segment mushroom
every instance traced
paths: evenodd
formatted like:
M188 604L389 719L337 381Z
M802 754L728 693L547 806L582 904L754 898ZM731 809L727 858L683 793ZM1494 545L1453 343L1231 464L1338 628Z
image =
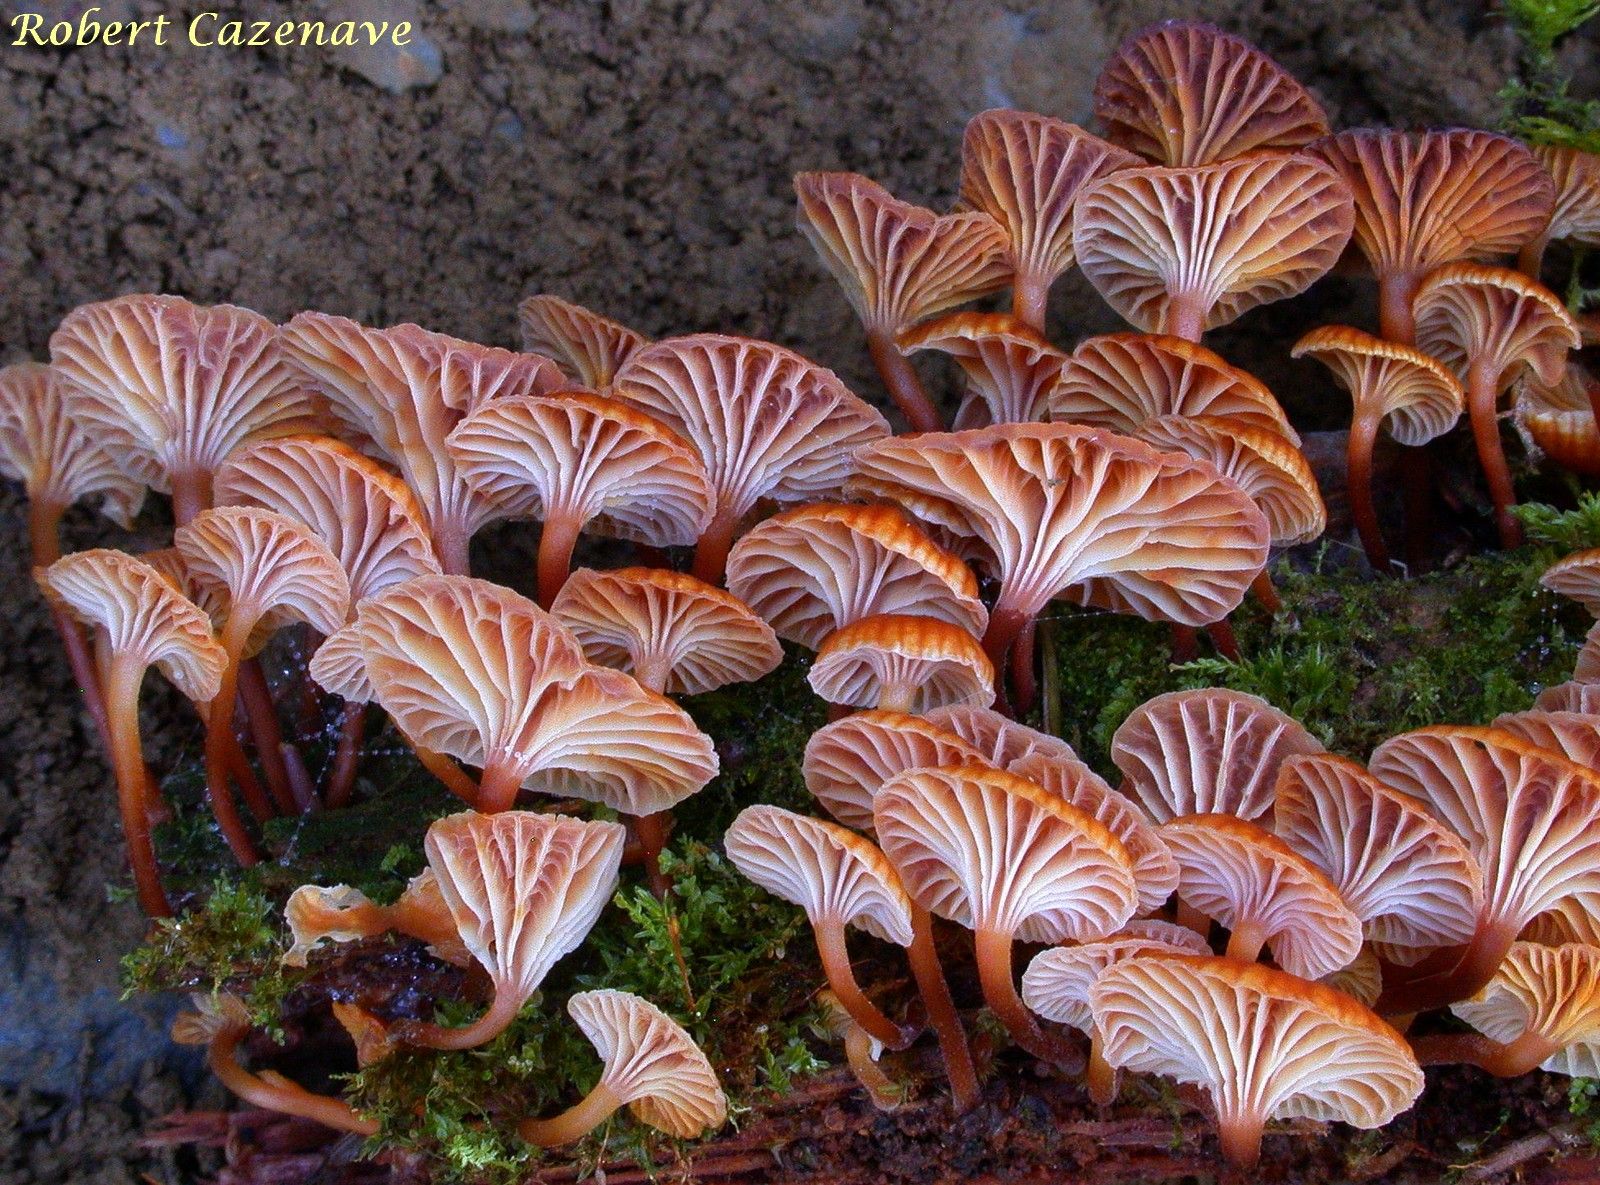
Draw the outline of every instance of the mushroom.
M1332 268L1349 239L1354 216L1349 191L1330 167L1309 157L1267 154L1178 169L1159 166L1117 171L1084 188L1076 204L1073 237L1080 269L1117 313L1141 330L1199 341L1202 332L1228 323L1254 306L1297 295Z
M463 417L490 400L544 394L564 386L560 371L549 359L466 342L408 324L382 329L369 328L345 318L307 311L296 316L282 328L284 348L296 371L330 400L333 411L346 426L370 441L379 455L397 468L427 513L429 534L443 570L464 575L468 566L468 543L483 524L508 515L504 506L470 486L458 471L445 440Z
M727 1102L712 1066L687 1032L658 1008L639 997L622 991L599 990L576 993L568 1000L567 1011L603 1057L606 1066L597 1084L583 1100L555 1118L523 1120L517 1131L523 1140L542 1147L555 1147L581 1138L626 1104L639 1120L678 1139L693 1139L726 1121Z
M1187 814L1219 813L1253 821L1272 809L1274 787L1282 762L1294 755L1323 753L1323 747L1300 724L1259 697L1219 688L1167 693L1153 698L1131 712L1112 737L1111 758L1124 776L1124 793L1130 791L1159 824Z
M815 692L831 704L890 710L915 714L946 704L976 702L985 707L994 701L994 667L975 638L963 628L938 619L902 614L879 614L859 620L832 634L820 649L806 679Z
M365 682L405 736L423 750L446 754L483 771L470 804L487 813L510 809L520 788L596 801L636 817L666 810L703 787L718 770L714 746L679 707L619 671L590 667L577 640L551 616L514 592L478 579L446 575L417 578L364 602L349 630L360 640ZM320 680L341 672L334 664L313 661L312 676ZM351 698L363 689L336 682L327 688Z
M801 772L807 788L828 813L845 826L870 833L874 826L873 803L884 782L908 769L984 762L983 754L955 734L935 725L930 718L892 711L866 710L845 717L814 732L806 745Z
M1138 895L1128 851L1109 829L1088 814L1023 778L981 764L904 771L884 784L874 801L875 828L882 848L914 903L975 931L977 964L985 999L1019 1046L1046 1060L1068 1064L1076 1056L1041 1030L1018 996L1012 969L1012 942L1085 942L1114 933L1137 909Z
M1420 1064L1461 1063L1475 1065L1499 1077L1515 1077L1540 1069L1575 1077L1593 1077L1600 1073L1600 947L1572 942L1553 947L1521 942L1513 944L1495 975L1473 998L1452 1005L1451 1011L1479 1032L1430 1035L1412 1041Z
M1548 590L1576 601L1595 618L1600 619L1600 549L1588 549L1569 554L1546 569L1539 578L1540 585Z
M988 624L988 612L979 598L978 583L965 563L935 542L897 506L817 504L783 512L758 524L743 536L728 555L727 588L770 623L780 637L817 651L832 633L871 615L912 613L945 621L980 636Z
M104 548L71 554L42 570L36 578L79 620L95 629L98 672L105 699L111 744L110 749L124 831L141 906L149 917L171 916L172 910L162 887L147 815L147 779L140 737L137 700L146 670L153 664L189 698L198 703L213 699L219 688L226 659L203 612L169 585L153 568L128 555Z
M1257 1163L1264 1125L1273 1118L1335 1119L1366 1129L1381 1127L1409 1107L1424 1087L1424 1077L1403 1038L1368 1008L1332 989L1256 964L1225 958L1176 954L1147 954L1115 963L1102 974L1089 995L1093 1018L1103 1035L1103 1052L1110 1066L1167 1076L1205 1089L1214 1108L1224 1158L1238 1169Z
M259 314L230 305L203 307L173 296L132 295L78 307L66 316L50 339L51 360L67 390L73 416L81 418L124 472L142 484L172 496L175 519L180 526L211 505L214 471L233 451L249 441L316 429L320 410L286 361L277 327Z
M1068 767L1081 765L1073 748L1065 741L1012 720L997 711L970 705L949 705L929 711L924 719L930 724L949 731L980 752L984 760L1000 768L1008 768L1015 763L1036 754ZM950 764L942 761L927 764Z
M174 542L190 581L216 602L221 621L218 639L226 658L220 688L207 709L206 773L208 790L220 826L236 857L247 867L260 860L233 804L229 783L228 755L240 662L260 649L271 633L294 621L304 621L325 634L340 628L349 609L349 583L337 558L307 526L271 511L242 507L226 507L202 512L175 532Z
M388 1033L393 1042L444 1050L470 1049L493 1039L511 1023L557 961L578 947L597 921L617 885L625 831L619 824L516 811L484 815L469 811L440 818L428 827L423 847L462 943L489 975L495 993L487 1012L467 1026L454 1028L416 1021L400 1021Z
M567 577L575 544L585 528L656 547L693 544L711 522L712 492L701 460L687 442L651 417L617 400L576 392L564 392L552 397L499 398L476 409L452 431L446 443L460 475L485 497L503 505L510 516L538 518L543 522L537 561L538 600L547 609Z
M297 887L284 905L284 915L294 941L281 960L287 966L306 967L308 954L326 941L337 943L355 941L394 931L425 942L434 955L457 966L469 966L474 959L461 939L432 869L428 867L411 879L402 895L391 905L379 906L358 890L348 885L325 887L309 884Z
M1174 166L1202 165L1254 153L1296 149L1329 132L1327 113L1289 73L1254 46L1209 24L1192 21L1166 21L1135 32L1110 58L1094 86L1094 108L1111 141L1159 163Z
M1100 976L1109 966L1124 959L1150 953L1185 953L1206 955L1211 953L1204 940L1185 928L1173 927L1172 942L1122 934L1070 947L1054 947L1034 957L1022 977L1021 993L1024 1003L1035 1013L1088 1034L1091 1041L1085 1080L1092 1102L1105 1108L1116 1099L1118 1073L1102 1057L1103 1036L1094 1021L1089 1002L1090 991Z
M1382 965L1378 955L1374 953L1373 944L1363 947L1361 954L1352 963L1326 976L1321 977L1317 982L1352 998L1368 1008L1373 1007L1382 995Z
M836 824L765 805L743 809L723 837L727 857L743 875L771 893L806 911L830 988L856 1024L889 1049L902 1049L915 1038L916 1028L895 1024L873 1004L856 981L846 941L846 928L853 925L883 941L908 948L913 941L910 902L892 865L871 842Z
M911 327L898 335L897 342L904 354L930 348L953 357L966 376L967 392L953 422L960 429L996 423L1041 421L1046 418L1048 395L1055 385L1067 356L1013 315L965 312L952 314Z
M1424 802L1432 813L1464 840L1480 871L1485 889L1473 936L1465 945L1439 950L1387 985L1380 1009L1391 1015L1419 1011L1471 997L1487 983L1526 924L1575 895L1600 893L1600 775L1502 730L1461 727L1432 727L1401 734L1379 745L1368 762L1371 773L1385 784Z
M1381 572L1390 564L1373 502L1371 483L1373 446L1380 426L1386 424L1390 435L1401 444L1417 448L1451 429L1464 409L1464 391L1455 376L1438 360L1410 346L1384 340L1345 326L1324 326L1300 338L1291 352L1292 357L1310 356L1327 366L1353 399L1353 416L1347 442L1347 482L1352 514L1370 565Z
M228 1089L250 1105L267 1110L308 1119L339 1131L370 1137L378 1135L379 1122L362 1118L342 1099L315 1094L272 1071L251 1073L238 1064L237 1048L252 1026L249 1016L240 998L228 993L213 995L198 993L190 997L195 1011L178 1013L170 1030L174 1041L183 1045L207 1047L207 1066Z
M1600 769L1600 715L1576 712L1534 710L1503 714L1491 721L1491 727L1523 738L1541 748L1550 750L1585 768Z
M1275 963L1289 973L1314 980L1350 964L1360 952L1363 939L1361 921L1343 901L1335 884L1314 864L1264 828L1224 813L1182 816L1162 824L1159 834L1179 868L1177 894L1192 908L1229 929L1228 956L1254 962L1268 945Z
M1050 285L1073 265L1072 207L1080 188L1102 175L1140 163L1138 158L1070 123L1024 111L993 109L979 113L967 123L962 140L961 206L986 213L1006 230L1013 267L1012 314L1033 331L1043 332Z
M1589 630L1579 651L1574 670L1574 682L1581 684L1600 684L1600 621Z
M1545 250L1550 241L1563 240L1589 247L1600 246L1600 156L1574 148L1542 144L1529 146L1529 151L1551 176L1555 186L1554 203L1543 229L1523 244L1518 259L1518 268L1532 280L1539 280Z
M857 472L845 487L852 493L896 501L921 518L984 543L995 557L1000 589L984 638L984 649L998 670L1020 635L1031 659L1031 622L1051 599L1065 594L1149 618L1202 626L1234 609L1266 559L1267 521L1246 495L1207 464L1167 454L1104 431L1063 424L1027 424L894 439L872 443L856 453ZM1029 698L1027 686L1019 688L1019 704Z
M1522 542L1522 528L1511 511L1516 498L1500 440L1496 406L1500 393L1509 388L1526 366L1544 382L1553 384L1563 376L1567 351L1580 345L1576 324L1558 297L1517 271L1471 263L1448 264L1429 274L1417 290L1413 304L1417 345L1450 368L1462 379L1479 458L1487 479L1503 546L1516 547Z
M695 553L694 575L710 583L720 580L730 545L741 523L761 497L782 503L806 501L833 493L852 469L854 449L888 432L884 417L854 396L832 372L778 346L753 339L705 334L659 341L634 353L613 379L612 395L640 408L691 443L698 452L711 481L715 511Z
M1275 834L1329 876L1347 907L1361 920L1365 937L1372 942L1417 950L1464 943L1472 937L1483 896L1482 876L1463 842L1429 814L1423 803L1386 787L1357 763L1331 754L1295 755L1282 762L1276 781L1272 823Z
M1546 711L1559 711L1600 714L1600 683L1584 682L1575 680L1544 689L1535 699L1535 708Z
M548 294L539 294L523 299L517 310L523 350L553 359L566 376L589 390L599 391L611 382L617 370L637 350L649 343L644 336L629 328L579 305Z
M1526 371L1514 389L1514 420L1540 450L1563 468L1585 477L1600 477L1600 429L1597 425L1595 408L1600 404L1600 386L1583 366L1574 361L1568 363L1560 380L1551 386L1540 382L1536 374Z
M1305 151L1331 165L1340 174L1356 202L1353 242L1378 280L1382 337L1399 344L1416 345L1412 305L1423 276L1442 265L1461 259L1488 259L1511 253L1539 232L1548 219L1554 199L1554 182L1525 147L1507 137L1477 130L1457 129L1423 132L1359 129L1338 133L1315 142Z

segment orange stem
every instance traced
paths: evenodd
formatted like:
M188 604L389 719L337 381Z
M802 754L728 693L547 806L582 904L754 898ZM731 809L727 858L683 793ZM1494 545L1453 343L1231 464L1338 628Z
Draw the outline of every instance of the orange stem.
M726 561L741 516L730 507L723 506L719 509L697 544L691 570L692 575L709 584L720 585L724 578Z
M976 960L985 1000L991 1010L1002 1023L1016 1044L1042 1060L1075 1071L1081 1067L1081 1058L1068 1044L1045 1033L1019 997L1013 977L1012 934L980 928L975 933Z
M914 1038L916 1030L895 1024L872 1003L856 981L846 944L844 923L838 919L816 918L813 922L813 930L820 958L831 989L853 1021L889 1049L904 1049Z
M290 815L298 813L300 809L282 752L285 743L272 696L259 662L255 658L240 662L237 679L241 700L256 753L266 777L276 814Z
M868 328L867 335L869 352L893 402L906 418L914 433L943 431L943 421L910 361L901 353L890 331L882 328Z
M378 1122L362 1118L343 1100L315 1094L276 1075L270 1080L247 1072L237 1061L237 1046L247 1029L228 1028L217 1034L208 1048L208 1065L219 1080L232 1092L250 1104L268 1110L312 1120L334 1129L369 1137L376 1135L379 1129Z
M1467 377L1467 402L1474 440L1489 489L1497 527L1502 547L1509 549L1520 546L1523 540L1522 526L1511 512L1516 500L1508 464L1504 455L1497 412L1498 394L1495 371L1485 360L1475 360L1469 365Z
M542 528L538 548L536 573L538 601L541 607L548 609L568 578L572 556L584 522L577 513L547 507L547 515Z
M980 1089L966 1034L952 996L935 946L932 919L928 911L913 903L911 910L914 938L907 955L930 1023L937 1037L957 1112L963 1114L977 1104Z
M342 808L351 802L365 728L367 705L360 703L346 703L342 709L339 738L323 797L325 805L331 808Z
M174 913L162 885L151 835L146 799L146 776L138 719L138 697L146 666L138 659L125 654L112 657L101 669L112 741L110 755L118 792L119 807L131 865L141 906L149 917L170 917Z

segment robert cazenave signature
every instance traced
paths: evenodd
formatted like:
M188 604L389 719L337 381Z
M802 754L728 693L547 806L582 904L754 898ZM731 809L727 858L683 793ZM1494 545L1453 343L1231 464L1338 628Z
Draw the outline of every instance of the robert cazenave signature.
M90 7L74 20L47 21L42 13L26 12L10 18L10 45L17 47L78 48L97 45L167 47L179 39L191 46L235 48L254 47L409 45L415 32L411 21L333 20L261 20L226 17L218 11L203 11L183 21L164 14L141 20L101 20L101 7Z

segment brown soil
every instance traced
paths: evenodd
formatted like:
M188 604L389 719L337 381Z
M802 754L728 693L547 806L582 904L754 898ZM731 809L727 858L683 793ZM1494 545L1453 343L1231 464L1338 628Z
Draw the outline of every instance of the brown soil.
M408 319L468 338L511 343L518 298L545 289L594 305L652 334L712 328L775 337L837 368L864 393L875 391L849 310L794 230L788 175L802 168L861 169L903 195L942 207L954 197L960 126L977 109L1007 103L1084 120L1097 64L1133 26L1180 10L1153 0L1068 0L1032 8L1016 0L689 0L525 0L421 5L421 27L444 57L437 84L398 95L380 90L318 50L0 50L0 361L42 355L53 323L74 304L126 291L157 290L252 306L278 319L312 307L384 324ZM10 487L0 494L0 687L0 975L0 1182L130 1182L141 1171L172 1182L189 1173L164 1153L135 1150L134 1135L205 1081L162 1041L163 1006L116 1003L116 961L141 931L134 908L105 898L121 862L106 773L28 579L22 502ZM1318 91L1339 123L1491 123L1513 42L1483 4L1436 0L1281 4L1273 0L1217 0L1206 15L1256 40ZM1285 342L1317 320L1361 316L1362 286L1336 279L1310 298L1258 314L1213 344L1275 383L1306 427L1328 426L1331 397L1310 368L1287 370ZM816 1166L840 1169L861 1139L898 1148L896 1132L928 1122L915 1110L876 1129L845 1100L837 1142L812 1143ZM1112 327L1114 318L1082 284L1064 283L1052 314L1061 339ZM1020 1124L1018 1095L968 1121L946 1159L992 1139L971 1124ZM170 743L190 740L189 717L155 696L149 709ZM82 514L69 521L70 547L110 540L110 529ZM974 1160L973 1172L1021 1171L1026 1154ZM105 15L180 11L179 6L107 1ZM249 16L306 16L306 6L258 0ZM32 6L68 13L87 5L55 2ZM155 516L138 545L162 540ZM1587 72L1589 45L1572 50Z

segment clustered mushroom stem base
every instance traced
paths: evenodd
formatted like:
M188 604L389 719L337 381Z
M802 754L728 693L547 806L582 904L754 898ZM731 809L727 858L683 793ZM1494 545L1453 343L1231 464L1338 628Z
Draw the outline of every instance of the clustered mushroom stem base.
M871 357L895 405L906 418L913 431L918 433L942 431L944 426L942 418L926 392L913 366L897 346L890 331L880 328L868 329L867 340Z
M1527 1032L1509 1043L1498 1042L1478 1033L1436 1034L1415 1039L1410 1043L1420 1065L1465 1064L1476 1066L1498 1077L1515 1077L1534 1071L1543 1062L1560 1050L1560 1045L1534 1032Z
M540 607L548 610L570 574L571 560L583 523L581 516L568 513L554 514L548 512L542 527L537 554L537 596Z
M552 1148L578 1140L603 1123L623 1105L623 1100L602 1081L581 1101L559 1115L546 1119L527 1119L518 1125L518 1134L525 1141L540 1147Z
M214 815L225 839L239 864L248 868L260 862L260 857L239 814L230 779L231 765L229 747L233 739L232 729L239 667L239 656L253 624L250 616L237 611L231 615L220 639L227 657L217 696L210 701L206 714L205 762L208 798Z
M1352 517L1369 563L1375 572L1383 573L1389 569L1390 561L1377 516L1372 493L1372 454L1376 437L1377 423L1369 417L1354 419L1350 429L1347 446L1347 485Z
M143 759L138 720L138 696L145 669L142 661L129 657L114 658L101 670L111 734L110 755L116 782L125 839L141 907L149 917L170 917L174 913L161 883L150 830L146 788L147 772Z
M1091 1042L1086 1073L1086 1085L1091 1099L1097 1106L1106 1107L1115 1101L1118 1091L1119 1071L1105 1060L1102 1049L1103 1042L1101 1033L1097 1025L1091 1033Z
M363 1119L346 1103L338 1099L312 1093L274 1074L270 1079L249 1073L237 1062L236 1049L245 1029L227 1029L215 1036L208 1049L207 1061L210 1068L223 1085L243 1100L259 1108L312 1120L333 1129L370 1137L378 1133L378 1122Z
M724 579L726 562L741 515L731 507L720 507L698 542L694 555L691 572L694 577L712 585L720 585Z
M890 1049L903 1049L914 1039L915 1031L895 1024L871 1002L857 983L847 948L844 923L836 919L818 918L813 921L813 930L821 962L830 988L853 1021L875 1039Z
M1520 546L1523 540L1522 528L1512 512L1515 494L1509 469L1502 446L1497 412L1498 392L1494 367L1482 361L1476 361L1469 366L1467 377L1467 403L1475 444L1488 486L1501 545L1508 549Z
M1042 1060L1070 1071L1076 1071L1082 1067L1082 1058L1070 1045L1045 1033L1020 998L1014 981L1012 961L1013 936L1007 933L979 928L975 933L976 960L985 1001L1018 1046Z
M976 1105L979 1095L979 1084L966 1033L953 999L935 945L932 916L923 908L913 903L911 911L914 938L908 952L908 960L931 1026L937 1037L957 1112L964 1113Z

